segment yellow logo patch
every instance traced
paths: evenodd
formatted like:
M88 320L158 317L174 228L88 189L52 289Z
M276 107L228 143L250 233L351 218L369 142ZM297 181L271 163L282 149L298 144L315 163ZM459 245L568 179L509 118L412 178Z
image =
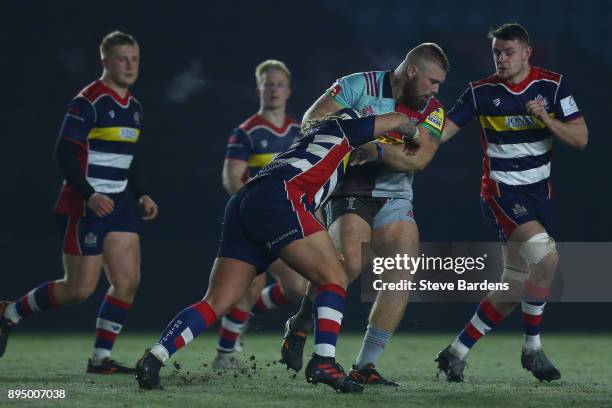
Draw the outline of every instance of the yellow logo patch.
M441 108L437 108L437 109L431 112L427 117L424 122L424 123L428 124L441 132L443 127L444 119L444 110Z

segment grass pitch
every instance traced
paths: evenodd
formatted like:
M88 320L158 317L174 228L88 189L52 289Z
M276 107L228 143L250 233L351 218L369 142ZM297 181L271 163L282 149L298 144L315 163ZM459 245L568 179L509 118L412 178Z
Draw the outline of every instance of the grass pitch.
M129 376L100 376L85 374L85 367L93 341L93 334L26 334L16 331L11 338L5 355L0 361L0 405L16 406L157 407L245 407L370 407L413 406L417 407L462 406L505 407L612 406L612 334L574 334L568 335L546 334L543 339L547 354L561 368L562 380L550 383L541 383L520 367L521 334L490 334L479 342L469 356L466 372L467 383L455 384L436 377L433 360L437 352L452 340L453 334L414 335L396 334L383 354L378 366L383 374L401 383L399 388L368 387L362 395L338 395L325 385L313 386L305 382L303 370L295 375L277 363L281 335L249 333L245 336L245 352L240 354L249 364L244 372L218 372L209 367L214 355L216 336L209 334L200 337L176 354L162 370L163 391L139 391L134 379ZM146 347L158 338L153 334L130 334L128 329L118 340L113 357L122 362L134 364ZM53 389L66 391L66 398L62 400L43 399L9 400L6 392L10 389ZM361 334L343 333L338 344L339 361L349 368L361 344ZM312 343L308 342L306 350L312 350Z

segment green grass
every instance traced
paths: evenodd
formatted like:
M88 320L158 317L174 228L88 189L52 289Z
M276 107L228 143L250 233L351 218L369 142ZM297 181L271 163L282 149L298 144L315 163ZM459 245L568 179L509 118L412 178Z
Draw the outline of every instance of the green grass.
M612 406L612 334L546 335L544 341L547 353L562 371L563 379L553 383L540 383L519 366L521 335L491 334L481 340L469 356L466 376L469 382L461 384L448 383L435 375L433 359L436 353L452 339L452 335L395 335L383 355L378 366L385 375L400 382L400 388L368 387L362 395L338 395L324 385L312 386L306 383L302 371L295 376L273 361L278 358L280 335L248 333L245 338L246 345L245 358L255 355L256 368L248 370L249 375L228 373L220 375L208 366L214 355L215 337L211 334L200 337L179 352L162 371L162 380L165 390L145 392L138 390L135 380L128 376L95 376L84 373L93 340L91 334L27 334L16 332L12 336L6 355L0 361L0 405L18 406L157 407L235 407L301 407L422 406L426 407L453 406L516 406L527 407L568 406ZM120 337L114 351L114 358L133 365L144 349L156 340L156 335L132 334L128 332ZM7 389L65 389L67 396L64 401L50 400L11 401L6 399ZM360 347L361 334L343 334L338 345L339 361L349 367ZM180 364L180 371L173 368L173 360Z

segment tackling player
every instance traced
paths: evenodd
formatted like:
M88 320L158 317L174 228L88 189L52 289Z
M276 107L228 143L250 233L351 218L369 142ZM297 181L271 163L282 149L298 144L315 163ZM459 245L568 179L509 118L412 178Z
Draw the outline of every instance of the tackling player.
M159 373L163 363L179 349L199 335L201 331L213 325L218 316L226 314L246 293L255 276L266 271L269 265L279 257L317 287L312 312L315 316L315 351L305 371L307 381L313 383L322 382L341 392L362 392L363 386L352 381L335 360L336 343L344 311L347 278L328 233L315 217L314 212L342 180L350 152L356 147L390 131L400 132L407 142L416 136L417 130L406 115L396 112L376 117L358 118L354 110L344 109L335 117L320 120L305 129L304 134L290 149L280 154L232 197L227 204L224 217L220 248L211 273L209 287L203 299L180 312L168 326L158 341L137 363L136 376L141 389L161 388Z
M425 168L438 149L444 118L444 109L435 97L449 69L448 59L440 47L432 43L424 43L411 50L401 64L393 71L380 71L356 73L337 80L327 92L318 99L306 113L304 119L319 117L343 107L351 107L366 115L379 114L398 110L408 115L414 123L418 124L420 148L414 157L402 155L402 148L392 137L384 137L355 151L352 158L354 164L366 164L350 168L343 183L334 193L324 209L330 234L338 251L343 255L349 283L361 273L361 243L370 243L377 256L394 256L399 253L417 256L419 238L412 205L412 188L413 172ZM350 375L355 381L364 384L398 385L384 377L374 368L379 356L404 315L408 292L394 291L380 291L372 307L364 340ZM313 324L310 309L313 288L310 287L298 313L287 321L281 353L283 362L296 371L302 368L304 341ZM407 270L389 270L382 277L387 282L411 279L412 275Z
M475 314L451 345L439 353L437 358L438 368L445 373L448 381L463 381L466 355L476 342L509 315L518 303L508 300L508 296L524 300L521 304L524 332L521 359L522 366L540 380L558 380L561 374L543 352L540 337L540 327L546 300L558 263L555 241L549 235L552 191L550 181L551 151L554 138L577 149L585 148L588 140L588 130L564 77L560 74L530 65L529 60L532 54L528 33L520 24L503 24L488 34L491 40L496 74L471 83L448 114L448 120L443 133L443 141L447 141L475 116L481 124L481 143L483 147L483 173L481 195L481 203L485 218L498 228L503 245L504 265L502 280L510 284L511 293L493 291L480 303Z
M99 374L134 373L134 369L123 366L110 358L112 348L131 307L140 280L140 250L137 215L127 196L127 189L133 194L144 211L144 221L153 220L157 215L157 205L144 191L141 185L135 153L135 148L142 129L142 106L127 89L137 80L139 69L139 45L131 35L116 31L105 36L100 45L103 72L101 78L86 87L71 101L60 131L55 156L65 178L55 209L57 223L63 240L64 278L47 282L31 290L16 301L0 303L0 356L4 353L9 333L16 324L34 312L80 303L87 299L96 289L103 266L111 285L100 307L96 322L96 338L92 355L87 364L87 372Z
M289 147L299 135L300 125L286 114L287 101L291 95L290 81L291 73L283 62L276 60L266 60L258 65L255 70L257 92L260 102L259 111L233 130L228 140L226 157L223 168L223 184L228 194L233 195L243 186L248 178L254 177L261 168L270 163L275 156ZM304 279L280 260L270 264L269 272L276 278L277 282L264 288L265 284L265 274L259 275L253 282L246 297L226 316L222 318L217 353L213 362L213 368L219 369L240 368L243 364L233 356L238 344L241 333L251 316L301 299L307 285Z

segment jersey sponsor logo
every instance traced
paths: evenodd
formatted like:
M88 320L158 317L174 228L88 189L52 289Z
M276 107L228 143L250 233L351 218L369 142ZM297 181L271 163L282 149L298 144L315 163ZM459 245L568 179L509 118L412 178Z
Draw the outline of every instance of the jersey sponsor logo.
M568 96L568 97L561 99L560 103L562 109L565 116L568 116L579 111L579 109L572 95Z
M138 138L138 133L137 129L129 128L120 128L119 133L120 137L124 139L130 140L134 140Z
M288 232L270 241L265 244L266 246L269 250L275 245L284 239L289 237L290 236L295 234L298 233L298 229L293 229Z
M431 112L427 117L424 122L425 123L430 125L436 129L440 131L442 131L443 124L444 118L444 113L442 109L441 108L437 108L437 109Z
M538 127L537 124L536 118L532 116L507 116L505 119L505 125L510 129L530 127Z
M331 96L334 97L342 92L342 87L337 83L335 83L330 89L329 91Z

